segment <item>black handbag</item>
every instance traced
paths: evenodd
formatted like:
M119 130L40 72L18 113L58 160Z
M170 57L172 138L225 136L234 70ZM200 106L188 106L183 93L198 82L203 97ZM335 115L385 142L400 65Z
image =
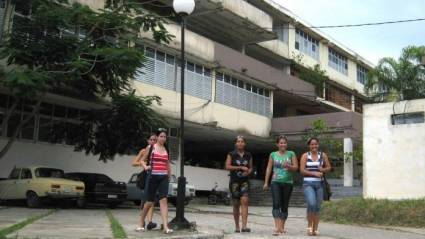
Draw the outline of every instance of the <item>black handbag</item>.
M325 174L323 174L322 178L322 182L323 196L323 200L326 201L330 201L330 199L332 195L331 187L325 176ZM320 158L322 162L321 163L323 164L322 154L320 151Z
M149 175L149 171L148 170L144 170L138 174L137 177L136 181L136 185L139 189L144 190L146 182L147 179ZM149 149L147 165L149 165L151 161L151 156L153 151L153 147L152 145Z
M322 179L323 193L323 200L326 201L330 201L330 199L332 195L331 187L325 176L324 175Z

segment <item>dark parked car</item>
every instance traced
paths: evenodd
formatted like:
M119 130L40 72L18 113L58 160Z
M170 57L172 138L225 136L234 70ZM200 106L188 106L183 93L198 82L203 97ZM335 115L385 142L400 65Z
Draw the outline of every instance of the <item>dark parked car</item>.
M70 179L77 180L84 182L85 186L85 190L84 194L85 196L77 201L77 206L81 207L85 207L87 203L100 203L107 204L110 208L114 208L126 201L127 195L127 185L123 182L116 182L106 175L102 174L92 173L66 173L65 176Z

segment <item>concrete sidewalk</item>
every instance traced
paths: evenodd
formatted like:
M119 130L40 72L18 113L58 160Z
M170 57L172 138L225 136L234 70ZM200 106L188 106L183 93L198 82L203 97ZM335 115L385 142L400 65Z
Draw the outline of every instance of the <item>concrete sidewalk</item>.
M0 209L0 229L6 228L13 225L21 222L29 218L47 213L50 209L39 209L17 208L3 207L1 208Z
M138 221L139 211L136 207L132 208L120 208L110 211L123 227L129 238L163 238L172 239L189 238L224 238L228 239L249 238L272 238L273 220L271 216L271 207L250 207L249 226L253 233L234 233L234 226L231 206L188 205L185 216L190 221L196 221L198 231L179 231L167 236L158 228L156 230L139 233L135 231ZM100 208L94 209L68 209L60 210L25 227L17 232L8 236L12 238L63 238L67 239L88 238L113 238L109 221L104 209ZM352 225L343 225L321 222L320 227L321 235L314 238L332 239L336 238L353 239L425 239L425 229L393 227L368 227ZM306 235L305 208L290 208L286 227L287 233L283 238L311 238ZM37 210L17 207L13 207L0 210L0 228L4 228L33 216L45 213L50 209L41 209ZM158 209L154 217L154 222L161 223ZM174 208L170 208L170 220L175 216Z

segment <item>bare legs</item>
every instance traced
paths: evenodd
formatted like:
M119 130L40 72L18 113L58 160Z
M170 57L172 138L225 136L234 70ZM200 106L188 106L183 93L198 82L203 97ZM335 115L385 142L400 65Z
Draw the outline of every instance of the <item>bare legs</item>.
M162 220L163 221L164 231L166 231L169 229L168 224L168 205L167 198L163 198L159 201L160 203L160 208ZM140 220L140 224L143 228L144 226L144 222L146 218L147 215L152 213L150 212L151 210L153 215L153 202L146 202L144 205L141 215ZM152 220L151 218L153 217L150 216L148 216L148 221L150 217L150 221Z
M165 198L160 199L160 206L161 216L163 221L164 231L168 231L169 230L168 223L168 204L166 196Z
M240 226L239 222L240 214L240 205L241 205L239 200L235 199L233 202L233 213L235 225L236 231L240 231Z
M249 201L248 196L244 196L239 200L235 199L233 202L233 212L235 224L236 231L240 231L241 227L240 226L240 217L242 217L242 229L247 229L248 213L248 207Z
M154 206L151 206L148 211L146 216L148 220L148 222L152 222L153 220ZM144 227L145 226L144 223L143 213L144 205L147 203L143 203L141 209L140 217L139 222L140 227Z

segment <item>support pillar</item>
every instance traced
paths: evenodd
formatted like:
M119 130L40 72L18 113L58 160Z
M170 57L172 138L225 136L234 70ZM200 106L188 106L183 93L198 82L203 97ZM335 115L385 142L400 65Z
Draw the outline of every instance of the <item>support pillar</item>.
M344 183L344 187L352 187L354 178L353 177L354 172L353 155L352 157L353 151L353 142L352 138L344 138Z

